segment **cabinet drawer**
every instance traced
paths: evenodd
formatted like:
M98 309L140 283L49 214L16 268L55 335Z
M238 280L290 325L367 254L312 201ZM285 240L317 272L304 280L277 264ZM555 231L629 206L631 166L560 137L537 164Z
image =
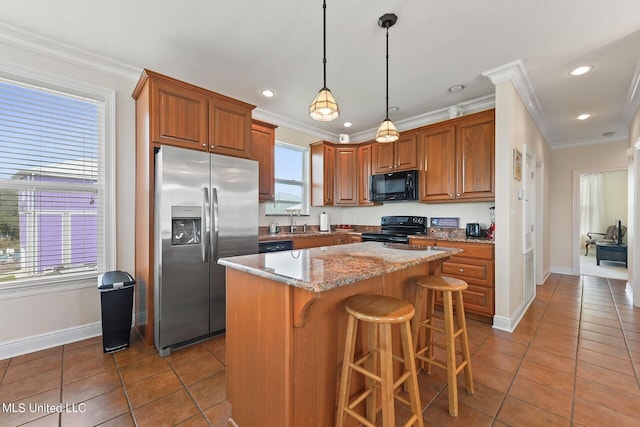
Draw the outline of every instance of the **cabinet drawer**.
M465 257L492 260L494 259L494 244L473 243L450 241L443 241L441 242L437 242L437 245L462 249L464 251L458 256L463 256Z
M491 285L489 281L490 275L489 266L485 264L478 265L459 262L456 262L453 258L444 262L442 266L442 274L459 278L463 280L472 280L476 282L481 282L482 284Z
M492 316L495 314L494 305L494 294L493 289L487 287L474 285L475 284L469 284L467 289L463 293L463 302L465 310L465 313L472 313L484 316ZM436 302L441 305L443 304L442 292L437 292L436 297Z

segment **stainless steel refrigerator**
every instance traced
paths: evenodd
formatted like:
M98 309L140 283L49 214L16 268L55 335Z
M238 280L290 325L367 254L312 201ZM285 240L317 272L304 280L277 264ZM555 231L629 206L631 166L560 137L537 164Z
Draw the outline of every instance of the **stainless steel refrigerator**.
M225 330L225 268L217 264L218 258L258 252L258 164L254 161L162 145L155 157L155 205L154 320L154 343L161 356L168 356L172 349Z

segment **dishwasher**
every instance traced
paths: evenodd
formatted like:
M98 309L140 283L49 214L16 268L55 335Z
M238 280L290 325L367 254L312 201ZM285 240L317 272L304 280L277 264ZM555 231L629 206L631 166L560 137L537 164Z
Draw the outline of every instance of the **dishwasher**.
M264 253L275 252L291 250L293 249L293 240L274 240L272 241L265 241L259 242L259 247L258 253Z

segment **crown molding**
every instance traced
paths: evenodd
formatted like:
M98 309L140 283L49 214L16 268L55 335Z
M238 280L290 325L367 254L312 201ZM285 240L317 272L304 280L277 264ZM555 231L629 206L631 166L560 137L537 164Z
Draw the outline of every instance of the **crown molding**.
M554 145L550 147L551 150L580 147L585 146L601 144L606 144L614 142L628 141L629 135L627 131L623 132L616 132L614 136L599 136L591 138L583 139L578 139L561 141L557 141Z
M549 147L553 147L555 145L549 128L544 117L542 109L533 89L533 87L529 79L522 61L518 60L489 70L482 73L482 75L490 80L495 85L505 82L511 82L518 93L544 139Z
M2 22L0 22L0 43L8 45L58 60L64 61L79 66L111 75L131 81L137 81L142 71L142 69L107 58L39 35Z
M338 143L339 141L339 135L321 130L312 126L300 122L275 113L270 112L258 107L252 111L252 117L255 119L267 122L316 137L322 140Z
M394 122L399 131L404 131L413 129L430 124L440 122L452 118L449 113L449 107L440 109L408 118L400 120ZM459 103L455 105L463 115L487 110L495 107L495 93L490 95ZM350 135L351 139L356 142L366 141L372 139L378 128L373 128Z
M627 95L626 102L623 111L623 117L628 125L630 124L633 118L638 111L640 107L640 59L636 65L636 66L636 67Z

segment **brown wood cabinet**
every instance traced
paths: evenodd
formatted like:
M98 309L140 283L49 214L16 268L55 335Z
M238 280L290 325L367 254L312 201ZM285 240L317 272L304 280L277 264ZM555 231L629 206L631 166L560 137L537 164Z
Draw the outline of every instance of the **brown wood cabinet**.
M150 74L151 78L149 82L150 87L149 100L150 104L148 108L153 112L149 115L151 120L150 124L151 140L156 143L200 150L207 150L209 138L208 131L208 99L205 95L198 91L180 84L166 81L160 78L156 79L154 74Z
M370 178L372 174L372 161L373 143L364 143L366 144L359 145L357 151L357 179L358 205L364 206L365 205L373 205L373 202L369 200L370 198Z
M251 110L236 102L217 98L209 100L209 152L236 157L247 158L251 158Z
M258 161L259 167L259 178L258 193L260 202L273 201L275 197L274 164L275 130L277 126L253 119L251 133L251 159Z
M419 198L421 202L472 201L489 201L495 199L495 144L494 109L424 127L419 130L418 152L420 172Z
M334 204L340 206L356 206L358 203L358 164L357 157L358 147L354 145L340 145L335 147L335 173Z
M452 256L442 264L442 274L467 281L468 287L464 294L464 300L465 312L478 316L484 320L491 321L495 312L495 298L494 268L495 258L494 253L495 249L493 244L466 242L433 240L411 237L409 243L418 246L443 246L464 249L459 255ZM442 303L442 298L440 294L437 298L437 303Z
M408 170L413 170L418 168L417 150L417 133L410 131L400 133L400 138L396 141L392 143L376 143L373 145L372 160L372 169L374 174L385 173Z
M293 243L294 249L301 249L317 247L324 246L331 246L336 244L334 235L328 235L324 236L313 236L297 237L293 237Z
M196 86L144 69L132 95L136 102L136 158L135 237L136 327L147 344L152 345L154 341L154 279L153 274L154 248L154 153L163 144L204 151L217 152L246 158L250 156L251 132L251 111L254 106Z
M330 143L323 141L311 144L311 206L330 206L334 204L335 154L335 147Z

